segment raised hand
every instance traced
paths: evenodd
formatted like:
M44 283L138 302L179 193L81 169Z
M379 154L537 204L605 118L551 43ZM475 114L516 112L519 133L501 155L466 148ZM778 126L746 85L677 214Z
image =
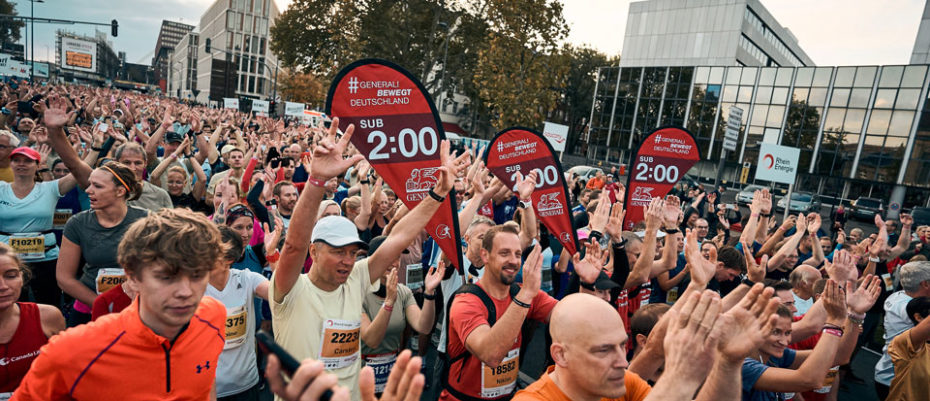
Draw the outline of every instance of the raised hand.
M395 303L397 294L398 274L396 268L393 268L388 272L385 283L386 295L384 305L388 307L393 307Z
M539 179L538 175L537 170L533 170L528 174L524 176L516 183L515 187L517 194L518 192L519 199L524 200L530 199L530 197L536 186L538 178Z
M759 211L763 214L770 214L772 207L772 195L767 187L762 190L762 197L760 201L760 209Z
M597 206L592 216L590 223L592 230L603 233L610 217L611 205L610 199L607 191L601 191L598 201Z
M33 103L35 109L43 115L42 120L47 129L61 129L72 117L75 112L69 112L69 106L67 100L61 98L57 96L53 96L48 99L48 106L46 107L43 102Z
M684 252L687 263L691 266L691 278L693 282L703 288L707 285L716 272L717 256L717 252L715 248L711 248L709 252L710 260L704 258L701 253L700 246L697 242L696 237L696 231L687 228Z
M271 391L283 400L287 401L308 400L318 400L325 390L333 391L331 401L348 401L352 398L350 391L346 388L338 385L338 379L336 375L325 372L323 363L309 358L304 360L288 382L284 380L279 360L274 354L270 354L266 365L265 374ZM371 396L370 400L374 400L374 380L371 368L366 366L368 376L366 378L364 368L362 376L371 382Z
M718 320L718 324L724 328L718 346L718 350L721 356L731 362L740 362L763 344L777 321L777 316L775 312L779 304L778 300L773 298L774 289L770 287L766 288L762 283L756 283L738 304L721 315Z
M41 158L40 163L47 162L48 160L48 155L51 153L51 149L48 144L42 143L41 143L35 147L35 150L40 154Z
M684 301L685 303L680 311L669 310L671 320L664 341L665 362L664 367L664 374L673 377L683 385L697 387L705 379L713 364L714 354L724 330L718 320L721 308L720 298L717 293L710 291L692 293Z
M881 292L882 280L878 277L870 274L865 276L857 288L855 281L847 281L847 288L849 292L846 299L849 310L857 314L863 314L870 310L878 298ZM857 290L852 291L853 287Z
M440 155L441 165L438 171L439 175L434 192L440 196L446 196L452 190L455 180L459 175L459 173L464 171L469 166L469 153L465 152L456 158L450 149L450 144L448 140L442 140L440 148ZM362 157L360 154L358 157Z
M424 280L425 293L429 294L434 292L441 282L445 274L446 264L443 258L439 258L439 261L437 262L437 266L430 268Z
M827 323L833 324L840 327L844 327L847 316L847 312L846 295L844 289L837 284L833 279L828 279L822 297L824 300L824 307L827 313Z
M797 222L797 216L793 215L789 215L782 223L780 227L782 229L785 231L791 230L789 229L794 228Z
M665 201L660 198L653 198L647 207L645 212L646 230L655 232L663 222L664 217Z
M625 216L625 210L622 203L619 201L613 205L607 225L605 229L608 235L613 239L617 241L621 240L622 228L622 223Z
M769 256L764 254L760 263L756 263L752 250L752 241L743 241L742 243L743 253L747 267L747 278L754 283L761 283L765 278Z
M589 241L586 247L586 254L583 260L579 257L581 253L577 252L573 255L572 260L575 270L582 282L587 283L594 283L602 270L604 253L599 244L595 241Z
M539 292L541 284L541 268L543 260L541 253L541 247L537 242L523 264L523 285L520 291L517 295L523 303L531 303L532 301ZM519 270L519 265L515 267Z
M355 129L354 125L350 124L341 138L337 138L339 118L335 117L327 133L313 151L313 157L311 163L311 171L315 179L324 182L345 172L348 168L364 158L362 155L357 155L346 158L342 157Z
M906 213L901 213L899 216L899 222L900 220L902 226L911 226L914 222L914 220L912 216Z
M858 272L854 257L847 250L841 250L834 253L833 262L825 261L825 268L830 278L839 282L855 281L858 277Z
M820 214L815 212L813 212L807 215L807 232L811 234L816 234L821 227L822 221Z
M670 194L665 200L665 203L663 213L663 221L666 228L677 228L679 221L679 219L682 215L682 211L680 205L680 201L678 197Z

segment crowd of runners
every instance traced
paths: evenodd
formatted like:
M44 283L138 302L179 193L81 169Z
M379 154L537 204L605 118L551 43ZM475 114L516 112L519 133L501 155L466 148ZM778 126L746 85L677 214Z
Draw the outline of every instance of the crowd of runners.
M623 231L625 189L617 177L600 175L584 183L567 176L580 252L571 255L537 220L531 198L538 177L530 173L511 189L492 176L474 150L441 143L441 163L428 196L410 210L349 141L355 129L337 130L338 122L311 128L295 121L182 103L165 97L75 85L40 85L11 81L0 89L0 329L0 400L205 400L259 400L270 391L281 400L522 401L671 400L836 400L841 382L856 379L849 362L882 324L886 348L874 372L876 391L885 400L930 400L930 246L930 227L916 227L905 213L893 222L876 217L874 230L843 232L843 221L828 221L816 213L778 218L769 191L756 191L747 214L722 203L720 192L695 187L649 202L644 221L631 231ZM463 255L444 255L423 229L448 195L456 198ZM257 345L259 331L271 332L276 343L301 364L295 369ZM529 361L548 367L539 375L520 374ZM545 353L526 351L533 338L545 342Z

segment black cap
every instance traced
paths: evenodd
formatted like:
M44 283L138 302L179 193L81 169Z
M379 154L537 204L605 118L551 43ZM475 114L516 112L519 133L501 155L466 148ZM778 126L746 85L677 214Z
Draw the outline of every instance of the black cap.
M183 135L180 134L176 132L170 131L165 134L165 137L166 143L172 143L176 142L179 143L183 142Z
M620 285L610 279L605 272L601 271L598 276L596 280L593 284L581 283L581 286L589 290L608 290L619 287Z

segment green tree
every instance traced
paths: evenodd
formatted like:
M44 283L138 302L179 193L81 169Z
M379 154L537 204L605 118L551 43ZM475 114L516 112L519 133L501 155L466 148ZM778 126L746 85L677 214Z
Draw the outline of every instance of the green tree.
M617 64L618 60L611 60L604 54L585 46L581 47L565 46L561 52L562 62L567 64L568 70L565 80L559 90L559 98L555 109L550 114L548 121L556 122L569 126L569 132L567 142L567 149L573 149L584 130L591 111L597 75L599 67Z
M5 19L0 19L0 43L16 42L21 39L21 30L25 25L23 21L4 18ZM17 15L14 5L7 0L0 0L0 14L13 15Z
M479 50L477 67L474 78L480 88L479 95L492 111L492 123L499 128L515 125L522 125L530 127L540 127L544 117L554 108L559 95L557 88L562 87L569 67L559 55L558 43L567 36L568 27L563 17L561 4L557 1L539 0L489 0L486 17L491 28L487 48Z

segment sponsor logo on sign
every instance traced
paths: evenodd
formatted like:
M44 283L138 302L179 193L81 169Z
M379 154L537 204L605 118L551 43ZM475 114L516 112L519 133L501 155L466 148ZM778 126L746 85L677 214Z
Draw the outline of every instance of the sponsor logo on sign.
M655 188L651 187L645 187L641 186L636 188L634 192L631 196L632 204L635 206L647 206L651 202L653 197L651 193Z
M565 243L571 242L572 238L571 236L568 232L564 232L564 231L560 233L559 237L562 242Z
M562 193L560 192L543 194L537 204L537 214L542 217L554 216L563 214L563 204L559 201L558 196Z
M691 153L692 146L684 140L680 138L669 137L665 137L658 133L655 137L655 151L662 152L667 152L686 155Z
M358 89L358 81L357 77L351 77L348 82L348 89L351 94L356 94Z
M437 238L441 239L450 238L451 238L451 233L450 229L447 225L443 224L441 224L437 226L436 231Z
M782 171L789 174L794 172L795 168L790 160L780 158L769 153L764 155L763 160L764 163L767 163L766 169L771 170Z
M547 132L543 134L548 138L550 138L555 141L559 143L565 142L566 138L563 137L557 134Z
M536 147L538 142L522 139L514 141L508 142L498 142L497 148L499 152L503 152L505 148L509 149L513 146L513 150L508 153L497 156L500 160L504 160L522 156L536 154L537 152Z
M425 199L427 192L434 187L439 178L436 175L439 168L437 167L429 167L431 168L414 169L411 171L411 175L407 180L405 184L408 201L417 201Z

